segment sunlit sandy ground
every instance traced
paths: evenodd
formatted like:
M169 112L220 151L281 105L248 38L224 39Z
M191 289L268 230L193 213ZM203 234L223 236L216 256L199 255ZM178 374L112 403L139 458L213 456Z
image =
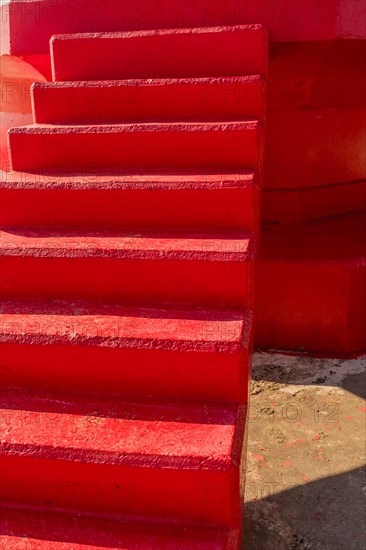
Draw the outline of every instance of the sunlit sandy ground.
M366 480L365 476L366 362L365 357L346 361L293 357L276 354L256 354L254 360L249 423L246 471L246 501L245 550L285 550L289 549L334 550L363 550L366 546Z

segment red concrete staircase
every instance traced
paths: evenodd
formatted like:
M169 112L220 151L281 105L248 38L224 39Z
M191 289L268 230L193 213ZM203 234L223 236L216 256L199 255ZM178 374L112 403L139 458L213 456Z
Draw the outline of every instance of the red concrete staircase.
M239 549L242 529L241 460L245 431L252 344L253 266L259 234L259 198L263 171L267 37L263 26L244 26L140 32L61 35L51 39L54 82L35 85L32 90L34 125L11 129L9 141L13 172L2 189L3 196L0 286L2 293L1 340L2 349L1 406L1 547L19 549L55 549L101 548L175 550Z

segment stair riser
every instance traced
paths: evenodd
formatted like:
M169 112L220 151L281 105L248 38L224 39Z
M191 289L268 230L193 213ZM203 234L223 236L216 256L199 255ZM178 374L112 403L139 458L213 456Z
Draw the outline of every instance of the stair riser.
M139 32L132 34L123 34L111 36L95 35L70 35L63 39L56 36L51 40L51 51L53 75L55 81L92 80L113 80L137 78L169 78L231 76L250 74L264 74L267 68L267 48L266 31L262 28L235 30L220 30L220 32L180 32L174 29L162 34Z
M249 185L242 188L205 190L193 189L172 190L150 189L146 190L142 188L134 190L128 189L115 190L101 189L87 190L61 189L0 189L0 222L3 227L30 227L34 226L51 227L97 227L173 229L242 230L256 232L258 227L259 189L254 185Z
M99 517L94 514L80 514L76 516L69 512L60 511L56 512L48 511L41 507L34 507L28 510L4 504L0 507L0 522L1 540L4 548L20 550L50 550L50 540L52 540L52 549L59 550L108 550L114 548L134 550L138 548L148 550L239 550L240 529L220 529L208 526L184 524L180 525L167 525L158 518L152 522L145 518L135 518L127 516L121 516L110 518L103 516Z
M68 461L66 451L64 460L54 460L50 449L48 458L41 458L3 454L1 458L2 466L2 479L0 499L4 501L32 505L46 505L48 509L57 508L75 510L98 511L128 514L161 516L167 518L209 522L221 526L239 527L240 523L239 466L233 466L227 471L192 470L161 468L137 467L119 465L95 464L90 462ZM70 418L70 422L76 422L75 418ZM27 415L25 410L24 422Z
M51 390L57 390L119 394L134 396L149 396L165 398L185 398L198 400L239 401L247 404L248 394L248 350L244 348L232 353L182 351L178 352L153 349L113 349L88 345L50 345L46 336L41 345L28 345L17 343L4 343L0 346L3 368L1 379L1 387L18 387Z
M175 121L200 121L241 120L247 118L263 119L265 102L264 83L258 76L251 79L241 78L221 79L200 79L181 81L160 80L153 83L142 81L110 82L97 84L79 83L33 85L32 93L34 121L38 123L105 124L122 122Z
M215 129L208 125L198 131L190 128L186 130L180 126L180 131L157 126L152 129L148 126L130 127L116 131L114 127L101 127L83 132L78 129L60 128L56 131L51 129L40 131L36 129L27 130L17 129L10 130L9 142L13 171L44 171L57 169L70 172L93 172L107 168L119 168L134 171L149 169L194 169L199 173L206 174L208 169L217 168L221 171L257 167L262 144L262 131L254 125L236 125L233 130L223 124Z
M250 307L252 297L250 292L252 267L251 262L229 262L178 260L128 260L108 258L88 257L78 258L6 256L2 259L2 267L0 275L1 290L4 297L23 298L115 300L127 303L171 303L197 305L241 306Z
M80 514L76 515L71 512L52 512L40 507L33 507L29 510L18 509L10 505L2 504L0 511L0 523L1 541L4 548L16 550L50 550L50 543L52 539L52 549L59 550L109 550L113 549L178 550L239 550L240 530L199 526L194 526L187 524L168 526L155 517L152 521L147 518L135 518L127 516L121 516L110 518L103 516L99 517L95 514Z

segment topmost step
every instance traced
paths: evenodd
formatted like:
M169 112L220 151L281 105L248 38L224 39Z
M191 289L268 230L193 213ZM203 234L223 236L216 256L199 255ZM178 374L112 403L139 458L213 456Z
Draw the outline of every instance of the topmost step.
M51 50L53 77L54 81L91 80L111 80L141 78L164 78L230 76L260 74L266 74L268 61L268 40L266 30L260 25L207 28L170 29L116 33L75 34L55 35L51 40Z

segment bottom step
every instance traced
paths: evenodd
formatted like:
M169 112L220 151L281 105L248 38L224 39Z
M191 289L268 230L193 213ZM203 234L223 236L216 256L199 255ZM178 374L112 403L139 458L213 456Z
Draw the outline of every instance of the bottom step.
M99 513L169 518L173 521L196 522L234 528L239 528L241 520L240 465L246 418L246 407L233 403L224 403L141 399L137 401L125 398L112 400L96 396L45 392L2 390L0 397L0 454L1 470L0 501L15 505L47 507L54 510L63 509Z
M109 550L224 550L239 550L239 530L228 530L199 526L164 526L141 520L135 521L130 521L125 518L109 518L104 516L82 515L71 514L62 512L51 512L43 510L23 510L10 507L0 507L0 547L9 550L48 550L52 548L56 550L86 550L90 549Z

